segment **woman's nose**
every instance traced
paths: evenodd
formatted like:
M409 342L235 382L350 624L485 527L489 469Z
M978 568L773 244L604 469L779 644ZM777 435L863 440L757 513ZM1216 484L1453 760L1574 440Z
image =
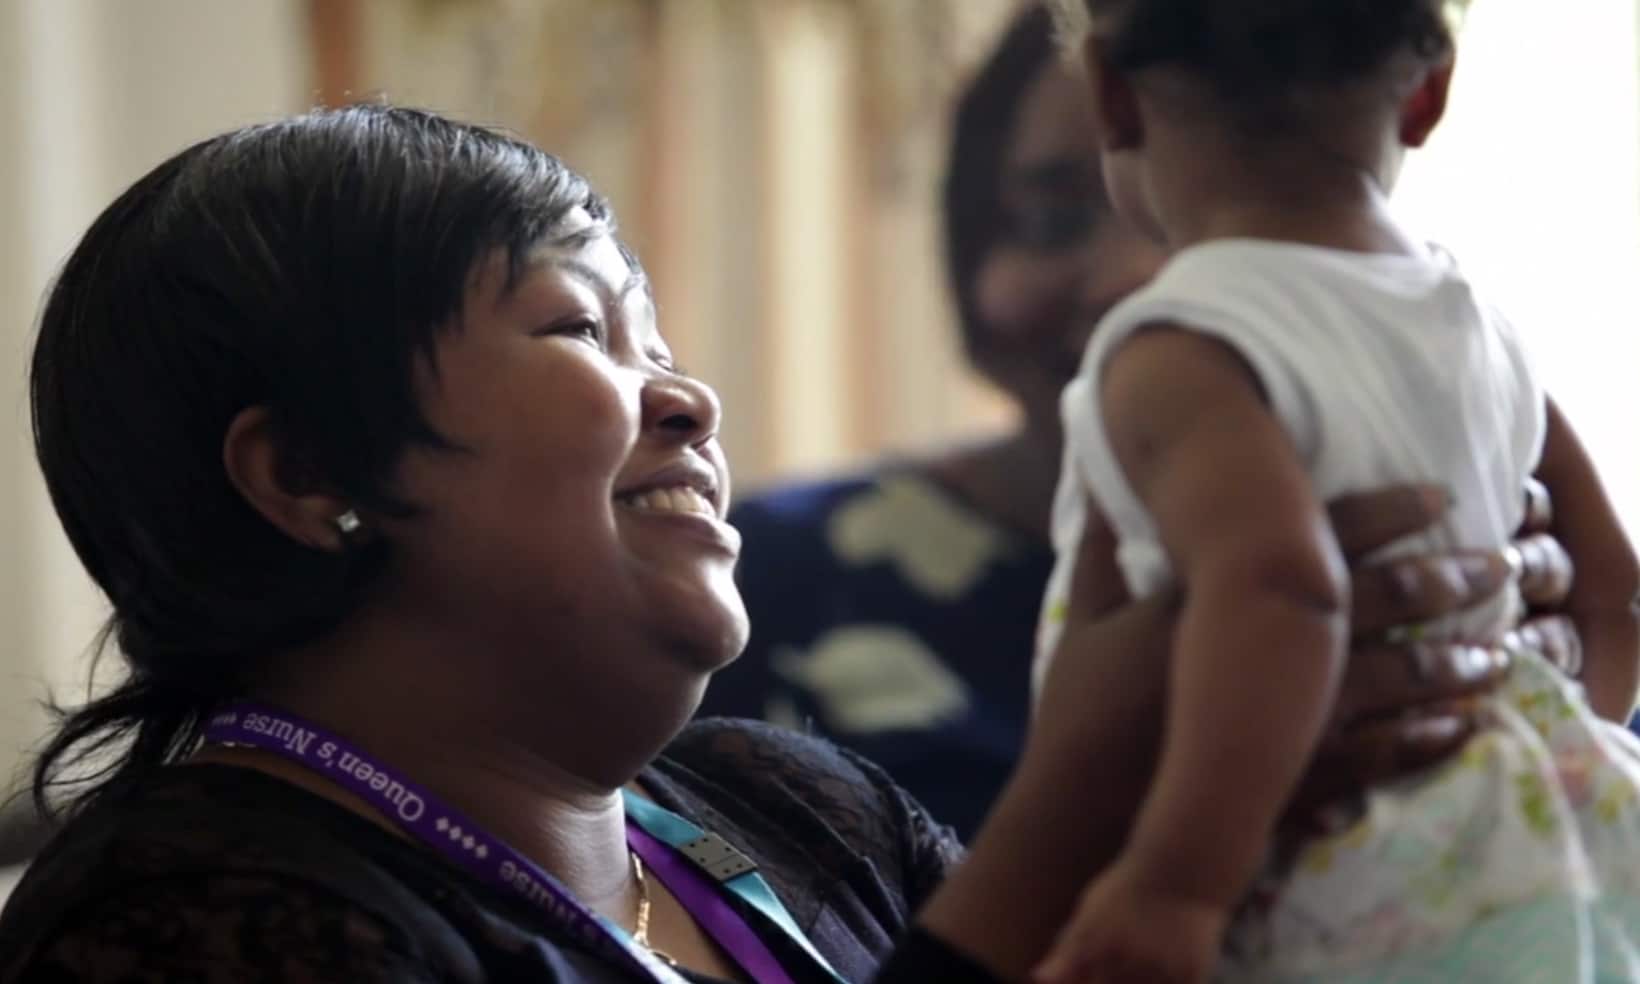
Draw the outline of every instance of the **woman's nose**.
M645 430L653 429L676 441L693 446L714 438L719 431L722 413L721 402L712 387L698 380L675 373L650 378L645 385L642 398Z

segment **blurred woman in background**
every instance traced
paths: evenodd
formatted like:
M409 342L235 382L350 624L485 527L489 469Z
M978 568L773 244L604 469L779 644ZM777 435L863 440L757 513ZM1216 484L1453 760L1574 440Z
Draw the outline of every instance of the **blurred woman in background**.
M889 461L862 474L784 488L745 500L730 518L745 537L740 582L754 625L749 649L710 687L702 713L763 717L782 723L814 727L873 758L949 824L970 835L1016 759L1027 716L1027 675L1032 633L1052 560L1046 527L1061 443L1057 395L1075 372L1087 332L1104 310L1147 280L1161 260L1156 250L1116 221L1103 194L1094 148L1088 143L1084 88L1057 56L1047 12L1033 7L1018 17L959 98L942 194L946 264L964 347L973 365L1019 408L1019 425L1003 435Z

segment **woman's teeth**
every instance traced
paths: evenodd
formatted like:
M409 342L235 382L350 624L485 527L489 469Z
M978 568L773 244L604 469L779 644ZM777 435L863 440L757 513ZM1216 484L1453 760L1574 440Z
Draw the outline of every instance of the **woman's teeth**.
M640 511L678 513L692 513L716 517L716 510L706 498L693 488L685 486L655 489L620 497L620 501Z

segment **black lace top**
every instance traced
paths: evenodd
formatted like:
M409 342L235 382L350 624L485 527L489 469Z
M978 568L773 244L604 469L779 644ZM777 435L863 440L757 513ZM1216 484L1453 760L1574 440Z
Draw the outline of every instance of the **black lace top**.
M218 764L170 767L136 794L99 804L69 824L30 868L0 917L0 982L68 981L615 982L627 977L564 941L525 903L491 889L433 855L322 798L258 772ZM823 741L756 724L718 719L693 725L641 778L656 802L729 840L752 858L817 949L850 981L951 981L988 981L989 977L929 935L909 933L910 918L961 853L958 843L876 767ZM793 945L778 935L764 941L783 958Z

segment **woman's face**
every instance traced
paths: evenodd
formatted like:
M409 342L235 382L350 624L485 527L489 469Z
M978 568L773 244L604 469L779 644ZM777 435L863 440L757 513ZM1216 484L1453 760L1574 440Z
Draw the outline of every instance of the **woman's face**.
M548 682L561 701L575 694L677 694L680 681L703 686L707 675L736 657L745 642L748 621L732 576L740 537L724 520L729 502L729 476L719 443L720 405L711 388L678 372L657 329L650 290L610 236L598 233L580 246L539 247L509 289L505 257L496 255L476 273L459 326L443 334L422 386L423 407L433 427L463 450L416 449L408 452L396 477L398 490L423 511L386 529L394 549L388 591L404 617L465 626L493 653L523 654L525 665L508 664L522 688ZM548 677L530 678L537 665Z
M1006 222L978 272L974 288L975 309L986 333L978 355L982 369L1019 400L1031 425L1057 427L1059 393L1076 373L1089 333L1107 310L1154 275L1164 259L1158 248L1114 216L1103 189L1087 83L1066 65L1051 63L1025 91L1004 160L1000 195Z

